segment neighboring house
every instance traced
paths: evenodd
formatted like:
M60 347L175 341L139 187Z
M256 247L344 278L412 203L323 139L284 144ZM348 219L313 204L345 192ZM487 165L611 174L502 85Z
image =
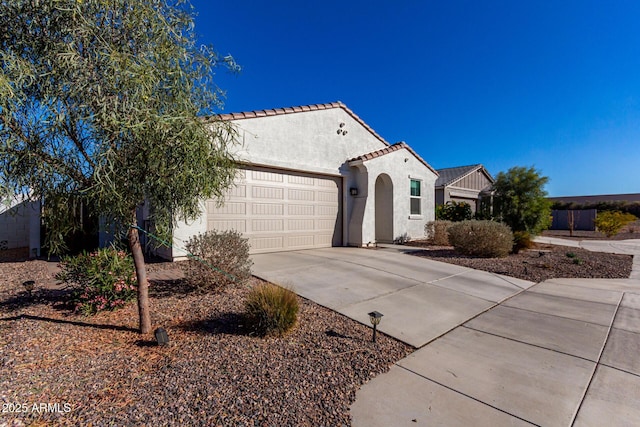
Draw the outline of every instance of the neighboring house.
M178 249L193 235L211 230L237 229L249 239L252 253L269 252L337 246L365 246L376 243L424 236L425 223L434 219L434 186L438 173L404 142L391 145L380 136L342 103L333 103L220 115L222 119L232 121L238 132L241 145L235 154L240 162L241 172L235 187L230 190L222 207L217 207L214 200L204 201L202 217L190 223L180 223L173 229L175 248L164 251L160 255L172 259L185 257L185 252Z
M40 203L31 201L25 196L16 196L12 198L0 201L0 260L4 261L25 258L35 257L40 255Z
M493 184L494 180L490 173L480 164L473 165L447 168L437 170L439 176L435 184L435 201L436 205L440 205L445 204L450 201L461 202L465 202L469 204L474 214L479 208L479 201L483 192L490 191Z

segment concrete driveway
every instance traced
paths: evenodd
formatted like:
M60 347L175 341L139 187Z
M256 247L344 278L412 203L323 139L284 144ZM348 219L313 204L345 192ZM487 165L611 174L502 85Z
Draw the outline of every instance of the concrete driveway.
M421 425L474 426L528 425L565 426L640 425L640 280L556 279L537 284L440 263L395 252L346 248L330 249L254 256L256 275L283 284L290 284L302 295L366 324L368 311L377 310L385 314L379 329L416 347L422 347L361 388L351 409L353 426L417 426Z
M531 282L406 255L395 250L346 248L329 248L324 249L254 255L253 273L260 278L282 285L289 285L300 295L328 308L332 309L366 325L370 325L367 313L376 310L384 314L379 330L417 348L422 346L499 303L533 285Z

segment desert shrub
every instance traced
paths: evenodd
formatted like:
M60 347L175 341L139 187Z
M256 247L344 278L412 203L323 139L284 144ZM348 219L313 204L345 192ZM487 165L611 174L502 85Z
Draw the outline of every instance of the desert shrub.
M465 220L469 220L473 217L473 213L469 204L465 202L460 202L450 201L443 205L438 205L436 208L436 219L457 222Z
M510 228L505 224L484 220L480 221L476 220L471 220L455 223L448 228L449 240L454 247L456 251L462 254L483 257L506 257L512 249L513 243L513 235Z
M512 252L517 254L520 250L532 248L534 243L529 232L523 231L517 231L513 233L513 243Z
M297 297L295 293L289 289L285 288L269 283L265 283L259 285L251 290L245 301L246 316L250 326L257 333L261 335L282 335L294 326L296 321L299 307Z
M72 287L71 300L76 310L86 315L94 314L104 310L111 310L123 306L128 302L136 298L137 285L133 260L127 253L111 248L105 248L89 253L84 252L79 255L63 258L60 263L61 271L56 275L57 279Z
M187 264L185 274L186 279L191 286L197 290L203 292L219 290L234 282L241 283L247 280L251 275L252 262L249 256L250 246L247 239L243 238L241 234L234 230L220 232L213 230L193 237L186 243L186 248L191 255Z
M569 258L576 258L576 254L572 252L567 252L566 255Z
M439 220L434 221L430 221L425 224L425 233L430 243L434 245L441 246L449 246L448 229L452 225L452 221Z
M625 213L618 211L606 211L602 212L598 212L596 216L595 224L599 232L604 232L607 237L611 237L617 234L624 226L637 220L635 216L629 213Z

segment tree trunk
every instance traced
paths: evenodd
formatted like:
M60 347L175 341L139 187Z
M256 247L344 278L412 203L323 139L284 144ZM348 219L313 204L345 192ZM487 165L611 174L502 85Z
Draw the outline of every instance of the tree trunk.
M128 233L128 239L134 262L136 272L138 287L137 297L138 301L139 322L140 334L146 334L151 332L151 325L148 292L148 283L144 258L139 238L139 234L137 229L133 227L130 227Z

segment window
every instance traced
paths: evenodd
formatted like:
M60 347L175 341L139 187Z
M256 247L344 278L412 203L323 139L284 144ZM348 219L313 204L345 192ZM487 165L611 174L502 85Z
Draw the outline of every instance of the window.
M421 215L421 181L417 180L411 179L410 186L410 215Z

